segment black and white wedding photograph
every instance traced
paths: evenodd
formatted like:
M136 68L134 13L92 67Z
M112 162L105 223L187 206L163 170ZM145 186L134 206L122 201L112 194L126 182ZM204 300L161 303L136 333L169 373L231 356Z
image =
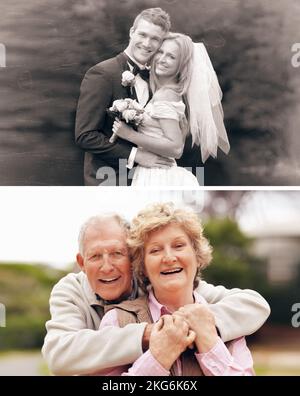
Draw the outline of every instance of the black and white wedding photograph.
M34 188L24 189L21 200L16 188L1 190L0 225L1 250L0 256L0 376L99 376L98 384L111 376L123 376L124 381L137 376L195 376L202 385L202 376L300 376L300 313L299 290L300 268L300 191L137 191L127 188L122 197L110 189L86 189L79 187L66 188L62 195L61 188Z
M45 0L1 1L0 71L1 103L0 185L61 186L165 186L195 188L199 186L298 186L300 181L299 103L300 97L300 39L299 35L300 7L298 1L238 0L229 1L129 0L55 0L49 3Z

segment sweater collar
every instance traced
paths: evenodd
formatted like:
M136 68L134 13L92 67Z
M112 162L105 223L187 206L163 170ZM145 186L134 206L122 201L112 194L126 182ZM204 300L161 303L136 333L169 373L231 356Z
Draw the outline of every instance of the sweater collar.
M115 301L107 301L103 299L97 294L93 291L90 285L87 277L85 273L82 272L82 276L83 280L82 282L84 291L90 306L96 305L105 306L103 305L115 304L121 302L121 300ZM138 285L137 281L135 277L133 277L132 284L132 291L130 295L127 299L128 300L133 300L137 298L139 293L138 289Z
M100 305L102 306L104 304L100 304L96 297L96 295L93 291L90 285L87 277L85 273L83 271L82 274L82 286L84 290L86 297L88 301L89 305Z

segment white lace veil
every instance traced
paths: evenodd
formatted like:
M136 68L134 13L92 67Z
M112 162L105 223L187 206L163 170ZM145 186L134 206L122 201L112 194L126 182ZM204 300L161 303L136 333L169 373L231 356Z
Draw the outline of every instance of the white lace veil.
M217 76L215 72L204 44L200 43L193 43L194 51L191 80L186 95L189 106L190 128L193 144L200 145L202 161L204 163L210 155L216 159L218 146L224 153L229 154L230 146L223 120L223 111L221 103L222 97L222 92L218 82Z

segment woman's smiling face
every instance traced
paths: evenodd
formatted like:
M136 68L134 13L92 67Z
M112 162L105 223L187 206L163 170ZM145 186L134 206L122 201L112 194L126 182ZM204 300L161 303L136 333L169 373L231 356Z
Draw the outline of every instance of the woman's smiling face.
M196 273L199 266L194 249L189 237L180 225L175 223L171 223L151 233L150 234L145 244L145 254L144 258L145 274L149 279L157 299L171 292L177 292L180 290L187 290L193 291L193 285Z
M159 49L154 57L154 66L155 72L158 77L166 77L171 78L175 77L178 70L180 58L180 50L177 43L173 40L166 39L163 43Z

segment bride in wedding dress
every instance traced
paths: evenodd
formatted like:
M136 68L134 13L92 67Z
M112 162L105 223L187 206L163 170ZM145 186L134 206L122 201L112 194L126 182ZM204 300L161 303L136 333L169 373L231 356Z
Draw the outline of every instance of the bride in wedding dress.
M218 146L227 154L230 148L223 120L223 115L221 103L222 93L215 73L204 45L193 43L189 36L177 33L170 33L165 40L152 61L150 77L150 86L154 94L150 102L146 105L142 124L135 130L122 121L116 120L113 126L113 132L120 137L133 143L142 148L173 160L173 165L168 168L146 168L138 165L133 174L132 186L199 187L198 179L187 169L177 166L176 159L181 157L187 133L192 133L193 144L200 145L202 161L205 162L210 155L216 158Z

